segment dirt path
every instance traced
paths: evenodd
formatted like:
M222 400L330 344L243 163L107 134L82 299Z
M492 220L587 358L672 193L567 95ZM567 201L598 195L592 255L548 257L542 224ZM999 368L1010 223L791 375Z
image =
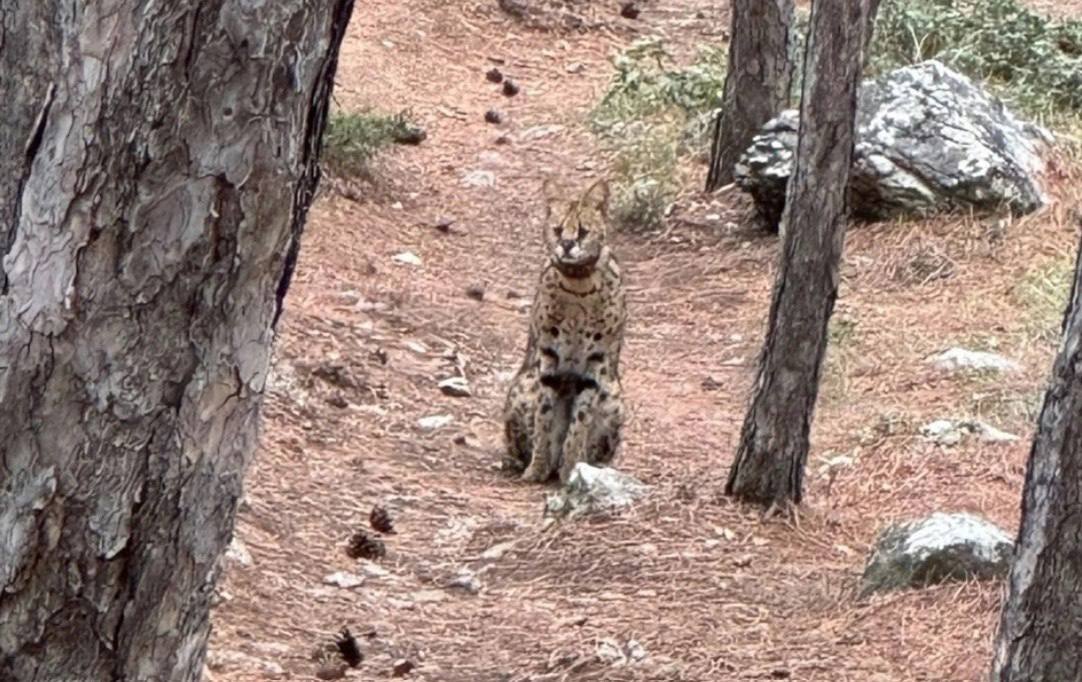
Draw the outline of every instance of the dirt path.
M719 496L738 433L768 301L775 240L726 227L738 210L689 195L663 237L618 236L615 244L631 284L631 321L625 360L626 388L634 414L621 467L655 487L648 501L621 517L542 529L540 511L546 490L511 481L496 470L501 446L499 412L507 379L521 358L529 300L540 264L540 182L551 173L584 182L606 170L582 121L610 78L610 52L640 34L661 34L685 48L719 39L725 3L700 0L646 4L638 22L620 19L616 2L596 3L592 14L612 25L581 32L538 31L512 21L491 2L381 1L360 3L342 57L337 98L343 108L411 109L429 133L425 144L384 157L376 188L360 202L329 193L315 206L282 328L261 451L250 475L237 531L253 562L228 561L208 665L214 680L313 679L312 651L343 626L376 636L361 641L368 658L351 679L384 679L400 657L418 664L411 680L977 680L987 660L999 586L962 585L856 601L854 594L865 551L880 525L931 510L976 511L1014 529L1026 446L969 444L942 452L913 435L924 421L957 413L993 415L998 426L1028 437L1031 407L1054 346L1034 341L1011 288L1029 263L1055 262L1071 251L1073 237L1057 213L1012 226L994 241L979 223L873 226L854 231L848 247L839 317L815 432L806 512L799 528L768 522ZM922 362L927 354L983 335L993 336L1028 369L1008 381L955 381L938 376ZM328 585L323 578L338 571L365 573L342 549L376 502L390 508L398 523L386 556L355 590ZM609 667L593 655L607 642L640 644L647 658L635 666ZM483 78L494 57L523 89L511 100ZM462 369L474 390L471 398L444 397L435 384ZM480 575L480 593L444 587L465 566ZM823 460L843 453L857 462L832 478L818 473ZM417 420L440 414L454 418L449 426L425 432ZM482 113L495 106L508 116L500 128L484 123ZM394 261L403 251L419 256L420 267ZM433 228L440 218L454 218L450 235ZM486 290L482 302L465 294L475 284Z

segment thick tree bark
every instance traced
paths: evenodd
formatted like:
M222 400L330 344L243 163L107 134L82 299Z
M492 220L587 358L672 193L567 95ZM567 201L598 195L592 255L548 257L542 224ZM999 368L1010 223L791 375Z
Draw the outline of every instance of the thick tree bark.
M299 238L318 178L318 155L339 48L353 0L281 0L271 3L236 0L101 0L86 2L0 0L0 259L3 275L0 291L0 680L198 680L207 641L209 602L220 556L229 541L243 476L253 448L272 335L270 329L287 283L286 255Z
M793 74L793 64L790 57L794 6L793 0L734 0L731 6L731 39L720 113L716 120L706 190L712 191L733 181L733 166L763 125L787 106Z
M838 273L848 212L848 185L853 148L857 90L862 68L865 26L868 12L875 8L867 0L816 0L813 4L805 63L798 148L782 223L782 252L769 315L769 326L759 366L754 396L743 426L739 448L726 485L726 493L750 501L771 505L800 502L809 436L827 338L827 327L837 293Z
M1064 336L1045 397L1029 459L1023 495L1021 524L995 649L991 679L998 681L1053 682L1082 679L1082 603L1079 599L1079 587L1082 583L1082 406L1082 274L1082 250L1080 246L1072 292L1064 326Z

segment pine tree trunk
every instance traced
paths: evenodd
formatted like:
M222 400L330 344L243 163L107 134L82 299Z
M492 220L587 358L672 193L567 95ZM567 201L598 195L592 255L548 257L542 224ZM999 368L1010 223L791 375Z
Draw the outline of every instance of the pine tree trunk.
M750 501L769 505L801 502L804 469L809 446L809 432L818 391L821 366L827 342L827 327L837 293L838 273L848 212L848 184L853 150L857 90L863 62L864 26L871 6L867 0L817 0L813 3L805 65L798 147L782 223L781 263L774 288L767 335L760 361L754 396L743 426L739 448L726 485L726 493Z
M720 113L716 119L710 165L706 188L710 192L733 181L733 166L763 125L787 106L793 73L793 66L790 55L794 6L793 0L733 0L731 7L731 39Z
M1029 459L1023 495L1021 524L995 649L992 677L996 682L1056 682L1082 679L1082 603L1079 599L1079 587L1082 583L1082 464L1082 300L1082 250L1081 246L1068 311L1064 324L1064 336L1045 397Z
M157 680L173 682L199 679L208 633L208 607L220 557L231 536L237 499L255 440L275 315L288 280L287 255L299 238L317 182L319 149L339 48L353 0L250 2L239 0L102 0L83 2L0 0L0 376L0 680Z

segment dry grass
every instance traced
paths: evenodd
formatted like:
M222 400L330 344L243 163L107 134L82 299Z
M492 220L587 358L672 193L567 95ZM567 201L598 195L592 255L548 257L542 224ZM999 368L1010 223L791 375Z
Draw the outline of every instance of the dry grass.
M229 598L214 611L212 680L314 679L312 651L345 625L360 634L367 659L350 679L388 679L393 660L405 656L418 664L410 679L450 681L539 680L978 680L988 661L1000 590L996 584L966 584L857 600L854 592L867 549L879 528L894 520L937 510L978 512L1014 530L1031 421L1027 410L1043 384L1056 345L1045 329L1045 303L1027 304L1018 293L1072 253L1078 235L1067 214L1082 186L1071 162L1052 182L1058 202L1042 214L1003 224L969 217L855 227L849 235L831 359L833 374L816 418L805 508L797 526L768 520L719 496L750 388L773 276L777 240L744 229L747 204L732 194L706 197L687 189L663 233L647 238L621 234L615 245L630 281L631 322L623 370L633 414L621 467L655 487L647 501L622 516L546 527L539 516L545 490L506 479L495 468L501 443L498 408L525 341L525 309L539 265L540 178L553 172L586 181L606 168L584 121L609 77L608 52L635 35L703 36L722 24L723 3L692 0L646 6L639 22L610 18L620 30L541 31L508 18L491 4L411 0L360 5L343 53L338 99L348 108L388 102L411 109L430 134L425 145L383 157L375 183L350 199L330 192L315 206L283 324L267 405L264 437L237 529L255 559L250 568L228 563L222 589ZM328 573L361 570L343 548L377 502L397 517L380 576L351 591L323 583ZM943 376L924 363L927 356L952 344L993 345L1021 362L1025 371L1003 378ZM1018 444L934 447L915 435L921 423L956 414L978 414L1024 438ZM637 640L649 655L641 665L611 668L595 659L599 644ZM518 98L505 99L484 78L493 57L524 87ZM435 382L460 370L470 379L474 398L443 397ZM445 586L463 566L476 571L485 586L477 595ZM417 429L419 417L453 415L453 425L431 433ZM462 176L479 168L494 174L493 187L466 186ZM855 458L853 467L822 472L823 460L841 453ZM503 108L509 121L497 129L481 120L488 107ZM422 267L396 264L393 255L416 252ZM486 549L513 541L500 558L483 558ZM455 218L450 235L432 228L441 217ZM481 303L465 295L471 284L486 288ZM538 126L563 125L538 137ZM688 161L688 175L706 171Z

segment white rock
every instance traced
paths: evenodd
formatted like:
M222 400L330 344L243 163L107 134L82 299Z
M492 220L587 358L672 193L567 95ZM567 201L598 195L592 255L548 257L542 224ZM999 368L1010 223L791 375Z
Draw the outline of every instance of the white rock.
M468 382L465 377L450 377L439 381L438 386L445 395L456 397L468 397L472 395L472 391Z
M468 568L463 568L446 584L450 588L457 588L462 589L472 594L478 594L484 585L478 575Z
M412 252L407 251L395 255L392 259L393 260L398 263L414 266L421 266L422 262L421 258Z
M323 582L327 584L347 589L351 589L363 585L364 579L362 576L346 572L340 571L328 575L324 577Z
M983 370L1001 372L1013 372L1018 371L1022 368L1014 361L997 354L983 351L974 351L958 347L954 347L928 358L930 362L943 371L974 370Z
M463 176L462 181L463 184L470 187L493 187L496 183L496 175L492 171L477 169L468 172Z
M485 560L494 561L501 559L509 550L513 548L517 541L506 541L508 542L499 543L487 549L481 554L481 558Z
M417 423L422 430L429 431L434 431L449 425L455 420L451 415L434 415L419 419Z
M960 443L963 437L962 431L953 421L949 420L941 419L929 423L921 427L920 431L922 436L938 444L948 446Z
M861 84L851 182L853 214L879 219L935 213L946 210L997 211L1007 207L1016 216L1034 211L1048 201L1041 182L1045 165L1042 154L1052 140L1047 131L1013 117L1003 103L967 77L932 59L893 71ZM764 125L733 169L737 185L751 194L767 223L776 227L782 212L798 134L799 116L796 110L786 110Z
M230 543L226 552L226 558L244 567L249 567L253 565L254 561L249 551L239 537L234 536Z
M880 534L864 570L862 581L862 594L906 587L919 587L953 580L986 579L1005 575L1008 570L1012 551L1012 540L1004 531L984 519L965 513L935 513L923 519L891 526Z
M649 488L638 480L609 467L596 467L580 462L574 468L565 486L546 499L545 515L574 517L579 515L610 511L628 506L648 492Z
M923 437L939 445L948 446L958 445L967 435L976 435L982 442L991 443L1005 443L1018 441L1019 437L996 428L980 420L956 420L940 419L929 423L921 427L920 432Z

